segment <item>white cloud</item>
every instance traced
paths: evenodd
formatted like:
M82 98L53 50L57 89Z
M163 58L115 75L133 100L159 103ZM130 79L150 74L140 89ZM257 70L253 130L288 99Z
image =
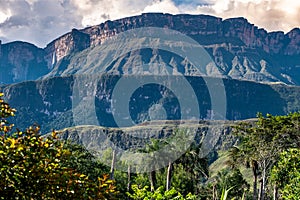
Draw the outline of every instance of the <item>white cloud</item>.
M196 13L203 13L215 15L225 18L238 17L242 16L248 19L252 23L253 23L270 31L282 30L286 32L290 30L295 27L300 27L300 1L288 0L226 0L222 1L216 0L207 0L212 5L206 6L198 6Z
M10 10L6 10L8 11L0 11L0 24L4 22L10 17L11 17L11 13Z
M275 30L282 30L286 32L295 27L300 27L300 1L288 0L187 0L183 1L179 0L85 0L53 0L49 1L41 0L1 0L0 9L0 38L6 42L16 40L22 40L30 42L42 47L52 40L74 28L82 28L87 26L99 24L109 19L113 20L146 12L160 12L176 14L179 13L202 14L209 14L218 16L223 18L238 17L242 16L246 18L251 22L270 31Z
M179 14L180 12L179 8L177 7L176 6L174 2L170 0L163 0L161 1L155 1L150 5L146 6L143 11L144 12L160 12L164 13Z
M140 1L132 0L124 0L120 1L116 0L71 0L72 3L77 7L78 11L77 11L82 17L81 25L85 26L96 25L109 19L113 20L134 15L139 15L146 6L152 2L151 0L138 0Z

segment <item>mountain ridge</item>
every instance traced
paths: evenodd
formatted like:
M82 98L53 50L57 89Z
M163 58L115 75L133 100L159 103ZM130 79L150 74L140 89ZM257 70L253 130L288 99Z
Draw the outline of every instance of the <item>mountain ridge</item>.
M144 27L156 27L173 29L187 35L201 44L212 57L218 67L218 69L224 77L247 80L251 80L257 82L281 82L295 85L299 85L300 79L296 76L294 76L295 72L300 72L300 28L295 28L285 34L281 31L269 32L250 23L243 17L224 19L208 15L196 15L182 14L176 15L157 13L144 13L144 14L106 22L79 30L75 29L55 39L44 48L39 48L34 45L28 48L29 43L19 42L0 44L0 67L7 74L0 76L0 83L4 84L38 79L50 73L58 75L62 74L63 70L67 68L69 63L74 55L94 46L100 45L105 40L127 30ZM22 56L28 54L33 54L32 58L28 60L24 59L18 62ZM19 46L11 49L7 47L17 45ZM53 69L58 72L53 73Z

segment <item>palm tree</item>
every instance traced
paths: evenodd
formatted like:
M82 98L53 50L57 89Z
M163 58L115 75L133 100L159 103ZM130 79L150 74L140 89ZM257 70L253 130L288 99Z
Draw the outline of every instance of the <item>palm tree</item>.
M175 162L178 164L182 164L183 168L190 174L190 180L193 182L192 185L195 186L194 191L195 193L197 183L201 182L201 178L205 180L207 180L209 176L209 172L208 167L209 167L208 163L208 159L206 157L202 158L200 155L201 151L201 145L197 145L194 141L190 146L188 150Z
M257 200L258 196L257 184L258 178L259 167L258 162L256 159L256 157L249 153L250 152L246 149L242 149L242 148L237 146L233 146L229 151L229 160L227 161L227 165L228 165L233 169L237 169L240 164L244 164L247 168L251 167L253 178L253 200Z
M147 144L145 148L143 149L138 150L138 152L147 153L152 153L160 149L160 141L157 139L151 139L150 142L150 144ZM156 187L157 180L156 177L156 170L154 169L150 169L149 175L149 179L151 191L154 191Z
M194 141L190 142L193 137L191 137L190 130L186 129L174 129L173 136L166 139L166 143L167 143L169 148L168 157L169 158L167 171L166 182L166 190L169 190L171 187L171 183L173 172L176 167L176 165L181 164L183 167L190 175L191 181L194 183L191 185L195 186L194 191L198 182L199 183L201 177L208 178L208 165L207 158L202 158L200 153L201 149L201 145L197 145ZM185 152L182 151L185 150Z

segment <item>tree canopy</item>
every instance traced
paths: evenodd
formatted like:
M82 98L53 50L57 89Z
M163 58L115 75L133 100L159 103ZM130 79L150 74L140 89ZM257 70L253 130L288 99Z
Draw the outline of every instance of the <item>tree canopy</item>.
M1 116L0 135L0 199L109 199L113 199L116 192L112 181L108 180L108 176L98 177L93 181L88 175L81 172L82 170L78 169L78 165L73 165L74 153L65 142L59 140L55 131L48 137L42 137L39 131L39 126L32 126L24 131L17 130L12 132L13 124L8 123L7 118L14 115L15 109L11 108L3 99L0 99L0 118Z
M291 113L285 116L275 116L268 114L265 117L258 113L258 118L256 122L248 122L250 121L243 122L236 126L234 126L236 134L239 136L240 142L238 146L233 147L232 154L233 163L244 163L247 165L252 167L253 177L253 189L254 199L257 199L257 179L259 175L261 185L259 190L258 197L260 199L264 199L268 188L270 174L272 168L280 163L280 157L282 153L292 148L300 149L300 115L300 112ZM273 196L276 196L279 182L273 182L274 192ZM273 174L280 171L273 170Z

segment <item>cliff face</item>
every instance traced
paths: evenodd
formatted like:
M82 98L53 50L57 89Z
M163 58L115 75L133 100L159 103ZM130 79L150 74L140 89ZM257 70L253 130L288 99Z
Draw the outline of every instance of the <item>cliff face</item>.
M288 55L295 55L299 56L300 52L300 29L298 28L294 28L296 29L291 30L287 35L290 41L286 46L285 51L284 53Z
M118 20L112 21L108 21L99 25L88 28L81 30L91 36L91 45L94 46L100 44L107 38L115 35L121 32L132 29L144 27L156 27L167 28L175 30L187 35L210 35L221 36L222 26L221 27L222 19L211 16L201 15L175 15L155 13L148 13L138 16L130 17Z
M243 18L235 18L223 20L220 18L204 15L173 15L156 13L158 14L151 14L147 13L139 16L131 17L113 21L108 21L99 25L80 30L90 35L92 46L100 44L107 38L130 29L145 27L159 27L173 29L190 36L208 36L221 37L224 42L229 38L239 40L243 42L243 46L250 48L262 48L265 52L273 54L296 55L300 54L300 31L298 27L285 34L282 32L274 32L268 33L265 29L260 29ZM210 42L213 44L214 40Z
M282 32L268 32L255 26L243 18L235 18L223 20L220 18L204 15L175 15L156 13L147 13L141 15L107 22L80 30L75 29L50 43L44 49L40 49L26 43L17 42L1 45L0 52L1 71L6 75L0 75L0 83L6 83L19 82L25 80L34 80L47 74L47 77L63 75L73 67L71 63L74 56L86 49L102 44L107 39L127 30L143 27L162 27L176 30L191 37L205 47L215 62L218 68L218 73L222 73L223 77L248 80L259 82L283 82L289 84L300 85L300 78L296 74L300 72L299 68L300 64L300 29L296 28L285 34ZM128 63L121 62L104 71L108 72L112 69L120 69L119 73L126 73L127 69L123 68L132 65L129 60L136 60L137 58L128 56L123 57ZM148 60L154 60L158 56L154 54L145 58ZM214 76L217 73L207 71L205 75ZM168 60L162 60L163 64L168 64ZM175 64L180 66L180 62Z
M1 45L0 41L0 84L6 83L10 83L21 82L27 80L34 80L40 77L49 72L47 65L44 59L45 54L44 50L37 47L31 44L23 42L15 42Z
M75 53L83 50L89 47L90 45L90 36L84 33L77 30L78 29L74 29L69 33L68 33L48 44L46 48L44 50L46 54L45 57L46 60L49 68L53 68L61 59L68 55L72 53Z

